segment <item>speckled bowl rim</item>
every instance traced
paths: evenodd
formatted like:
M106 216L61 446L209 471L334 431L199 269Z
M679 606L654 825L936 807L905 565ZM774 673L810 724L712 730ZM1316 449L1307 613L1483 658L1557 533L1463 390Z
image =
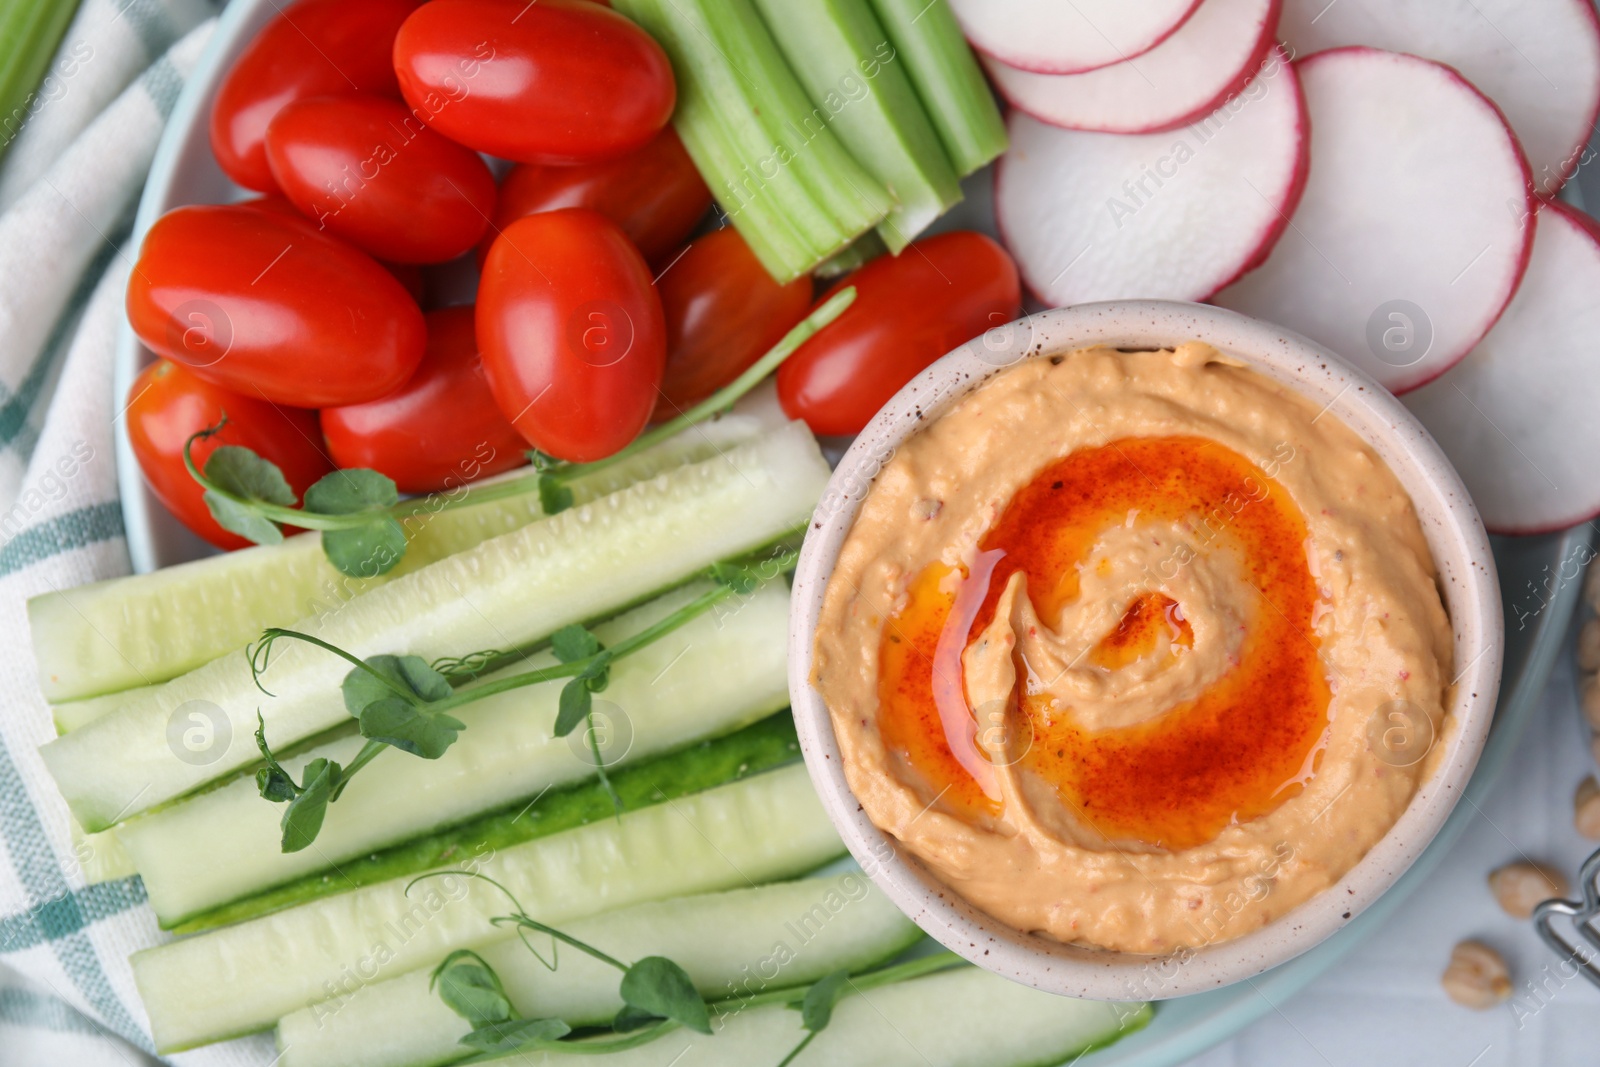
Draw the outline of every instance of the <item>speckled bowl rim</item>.
M1492 721L1502 664L1504 629L1493 555L1480 518L1458 475L1429 434L1387 390L1319 345L1280 327L1216 307L1172 301L1114 301L1038 312L951 351L905 386L871 421L839 462L809 528L794 577L789 636L789 685L794 716L806 765L824 808L856 860L893 902L934 939L974 963L1014 980L1057 994L1096 999L1160 999L1196 993L1245 980L1312 948L1339 930L1392 886L1432 840L1457 802L1479 758ZM1388 833L1340 881L1256 932L1181 955L1153 956L1082 949L1018 931L967 903L870 821L846 783L829 712L810 680L814 637L825 589L840 548L877 473L905 438L1008 365L1097 344L1131 348L1167 347L1190 340L1202 340L1315 401L1365 439L1389 465L1413 499L1439 572L1439 586L1452 620L1458 676L1453 714L1457 725L1438 766Z

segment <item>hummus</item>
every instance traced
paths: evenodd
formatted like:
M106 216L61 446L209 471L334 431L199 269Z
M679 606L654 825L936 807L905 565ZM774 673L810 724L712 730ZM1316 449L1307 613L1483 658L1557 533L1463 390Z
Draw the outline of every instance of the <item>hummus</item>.
M999 373L906 441L882 468L849 533L828 586L816 638L813 681L829 707L848 783L869 817L971 903L1015 927L1086 947L1159 954L1233 938L1263 926L1338 880L1389 830L1438 759L1449 731L1452 635L1420 524L1405 489L1374 452L1333 415L1199 342L1169 350L1124 352L1100 347L1026 362Z

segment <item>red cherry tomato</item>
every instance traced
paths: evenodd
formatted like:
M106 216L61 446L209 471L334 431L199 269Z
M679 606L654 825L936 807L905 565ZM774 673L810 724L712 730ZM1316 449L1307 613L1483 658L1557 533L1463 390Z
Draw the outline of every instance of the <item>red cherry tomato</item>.
M288 200L281 195L273 193L237 202L234 206L259 210L315 228L311 222ZM421 269L418 265L397 263L379 260L380 264L398 281L419 305L423 302L426 287Z
M777 380L780 403L790 418L804 419L818 435L858 434L874 414L908 381L948 351L992 328L1017 318L1022 297L1017 269L1009 254L986 235L957 230L916 241L897 256L874 259L832 288L826 296L849 284L857 289L856 299L846 311L806 342L779 369Z
M392 47L397 29L422 0L303 0L284 9L258 33L226 74L217 92L210 118L210 138L213 152L223 172L243 187L270 192L275 186L263 145L268 124L285 104L304 97L355 90L399 96L399 90L392 62Z
M403 493L425 493L455 488L471 480L512 469L527 462L524 440L497 407L485 377L476 344L473 306L456 306L427 313L428 351L414 376L401 389L381 399L364 404L322 410L320 423L331 455L340 468L368 467L390 476Z
M698 238L660 276L658 284L667 330L667 362L654 418L669 419L716 392L750 366L811 310L812 284L807 275L781 286L767 273L738 232L730 226Z
M207 457L220 444L245 446L278 466L297 496L334 467L322 451L315 412L272 403L219 388L172 361L160 359L144 368L130 387L126 418L132 448L151 491L185 526L210 543L224 549L242 548L251 542L218 526L203 501L204 489L192 479L183 462L183 446L190 436L227 416L227 424L218 435L196 442L191 454L202 471Z
M421 361L426 336L420 310L398 281L375 260L299 221L254 206L188 206L169 212L149 229L128 285L127 310L133 330L150 349L189 367L200 377L234 391L280 403L321 407L373 400L403 385Z
M642 147L626 155L596 163L567 166L520 164L512 168L501 184L494 216L496 230L525 215L568 207L589 207L615 220L650 263L657 263L679 246L710 208L711 194L674 130L668 126ZM480 247L480 259L486 254L494 231Z
M487 228L496 198L494 179L481 157L420 124L403 104L371 94L349 94L306 98L286 105L269 125L266 138L268 161L280 189L309 219L374 256L399 263L433 263L453 259L473 247Z
M424 299L426 288L424 276L420 268L414 264L389 262L380 260L379 264L395 278L414 301L421 305Z
M449 138L474 149L519 162L578 163L620 155L644 144L667 123L675 102L675 86L667 57L658 44L634 23L604 7L579 0L431 0L407 19L394 42L394 64L402 93L419 118Z
M665 359L663 312L646 263L615 222L590 209L573 208L527 216L507 226L491 248L481 277L476 316L477 337L490 386L498 405L532 446L562 459L583 463L610 455L632 440L647 423L655 402Z

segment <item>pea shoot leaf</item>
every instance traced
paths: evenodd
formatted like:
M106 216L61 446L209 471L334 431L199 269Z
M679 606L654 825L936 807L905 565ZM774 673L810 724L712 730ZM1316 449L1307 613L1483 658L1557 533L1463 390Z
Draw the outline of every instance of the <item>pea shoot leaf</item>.
M476 1029L460 1039L460 1043L474 1049L489 1052L504 1052L514 1050L535 1050L549 1046L571 1032L571 1027L558 1018L527 1018L504 1023L495 1023Z
M447 679L420 657L412 655L400 656L381 654L363 660L367 665L388 679L403 692L413 693L419 701L436 701L452 696L453 691ZM368 705L378 700L401 695L364 669L353 668L345 677L341 687L346 708L354 716L359 716Z
M553 475L545 474L538 479L538 489L542 511L548 516L557 514L572 507L574 503L574 497L571 488Z
M642 1028L658 1021L661 1017L632 1005L625 1004L614 1017L612 1025L613 1031L617 1033L628 1033Z
M349 528L323 530L321 537L322 547L329 560L340 573L357 578L370 578L387 572L396 566L405 553L408 544L403 527L391 514L376 514L371 522Z
M207 458L203 470L206 479L223 492L248 501L260 501L287 507L293 507L297 501L296 495L277 466L248 448L232 445L219 445Z
M436 759L442 756L454 742L465 724L447 713L433 711L396 696L389 696L369 703L359 715L361 733L365 738L383 742L422 758Z
M846 970L839 970L826 975L811 986L799 1007L803 1028L814 1033L823 1030L829 1025L834 1007L849 990L850 973Z
M305 768L299 794L290 800L281 820L282 839L280 851L287 853L300 851L310 845L320 831L333 790L340 783L341 769L338 763L320 757L309 762Z
M585 679L579 676L571 679L564 685L560 693L558 705L558 714L553 733L557 737L566 737L581 723L585 721L592 708L592 694Z
M741 595L750 593L760 586L765 579L759 572L759 565L744 563L720 562L712 565L711 574L714 580Z
M476 953L467 949L459 949L446 956L430 975L430 990L437 989L444 1003L472 1025L474 1034L488 1027L510 1023L513 1017L513 1009L499 978L491 966Z
M283 539L282 531L277 524L251 511L248 506L212 490L206 490L202 498L212 516L220 526L256 544L268 545L281 543Z
M292 801L298 792L298 787L291 778L280 766L261 767L257 772L256 781L260 795L271 802L278 803Z
M686 972L669 958L657 956L643 958L628 969L621 982L620 993L625 1003L645 1012L675 1021L689 1029L705 1034L712 1033L708 1008Z
M597 637L580 624L569 624L552 633L550 639L553 653L563 664L587 658L601 651L602 646Z
M305 496L305 509L325 514L349 514L366 511L383 511L398 502L398 491L393 480L374 470L362 468L336 470L323 477L307 489Z

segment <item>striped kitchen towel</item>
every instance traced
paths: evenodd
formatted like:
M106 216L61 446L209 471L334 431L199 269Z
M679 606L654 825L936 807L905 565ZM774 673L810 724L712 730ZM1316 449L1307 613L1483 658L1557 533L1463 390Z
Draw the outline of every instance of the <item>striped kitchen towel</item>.
M212 0L83 0L41 87L14 115L0 117L0 142L9 145L0 170L0 628L6 650L0 664L0 1067L144 1064L151 1042L126 959L131 951L162 940L137 877L103 880L104 857L72 835L68 816L36 753L54 731L31 665L24 601L35 595L125 573L129 567L117 494L111 427L123 404L112 393L112 356L133 249L126 247L134 210L163 125L212 30ZM270 1062L270 1044L257 1039L181 1056L175 1062L219 1067Z

